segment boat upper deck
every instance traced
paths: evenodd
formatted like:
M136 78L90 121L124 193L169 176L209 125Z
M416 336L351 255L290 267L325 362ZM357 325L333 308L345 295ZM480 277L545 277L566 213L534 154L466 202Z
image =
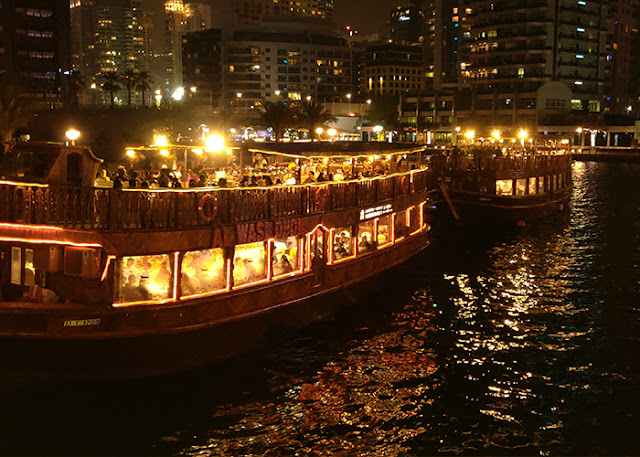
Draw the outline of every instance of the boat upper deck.
M121 189L86 187L73 187L5 181L0 181L0 223L53 226L76 230L115 231L181 229L211 226L214 213L219 223L227 225L288 217L298 217L335 211L365 207L427 188L427 168L422 168L383 176L338 182L329 182L305 185L281 185L265 187L255 187L172 189ZM212 195L211 208L203 210L203 199L209 199Z

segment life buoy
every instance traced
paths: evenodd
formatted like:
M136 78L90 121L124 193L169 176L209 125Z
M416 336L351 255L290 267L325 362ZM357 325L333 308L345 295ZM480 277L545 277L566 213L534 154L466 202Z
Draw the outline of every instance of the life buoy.
M201 219L206 222L210 222L216 217L218 209L218 204L217 200L215 196L210 194L206 194L201 197L198 204L198 213Z
M408 194L409 192L409 181L407 176L406 175L402 177L400 183L402 191L404 194Z
M328 197L327 190L325 187L319 187L316 191L314 198L315 204L316 209L322 211L326 209Z

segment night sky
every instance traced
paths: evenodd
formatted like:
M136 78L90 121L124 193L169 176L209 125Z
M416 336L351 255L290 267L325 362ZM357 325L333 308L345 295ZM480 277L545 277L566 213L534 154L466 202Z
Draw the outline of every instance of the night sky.
M366 33L377 32L380 28L388 19L391 9L403 2L399 0L334 0L337 26L342 28L346 25L350 25L361 33ZM148 10L162 10L163 0L143 0L143 7ZM213 4L213 0L208 1Z

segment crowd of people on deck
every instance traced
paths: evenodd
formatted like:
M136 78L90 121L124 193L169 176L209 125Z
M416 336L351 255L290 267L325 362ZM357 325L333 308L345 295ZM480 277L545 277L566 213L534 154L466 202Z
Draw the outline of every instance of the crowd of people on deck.
M165 166L157 170L147 169L126 168L121 165L113 172L104 167L99 171L95 181L95 187L120 189L129 188L151 189L156 188L233 187L266 187L284 185L311 184L327 182L337 182L389 175L392 167L390 161L369 162L366 166L354 167L348 164L328 166L323 160L314 165L303 165L302 169L295 163L268 165L265 159L257 158L250 167L241 168L236 165L218 169L186 169L182 166L171 169ZM399 171L408 168L404 162L395 166Z

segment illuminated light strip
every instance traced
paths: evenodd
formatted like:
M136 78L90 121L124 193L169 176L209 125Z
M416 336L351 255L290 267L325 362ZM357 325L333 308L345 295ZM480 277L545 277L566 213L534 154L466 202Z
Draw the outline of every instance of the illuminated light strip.
M125 147L124 150L143 151L150 151L166 149L174 148L179 149L187 149L191 150L198 149L204 149L207 147L204 145L181 145L169 144L165 146L154 145L148 146ZM241 148L233 146L235 147L226 147L223 149L238 150Z
M52 240L42 239L32 239L13 237L0 237L0 241L16 242L34 244L45 244L66 245L78 247L84 247L103 248L102 244L92 243L77 243L69 241Z
M267 280L271 280L273 276L272 268L273 248L274 244L274 240L275 239L271 238L267 240Z
M0 180L0 185L23 186L27 186L44 188L48 188L49 186L48 184L32 183L19 182Z
M307 271L311 271L311 233L307 233L309 234L306 234L307 240L306 260L306 264L305 266Z
M46 230L65 231L66 229L62 227L42 225L21 224L9 223L0 223L0 227L14 228L35 229L42 230Z
M410 211L413 209L415 209L415 206L411 206L405 210L406 218L406 222L405 220L406 226L406 227L410 227L411 220L410 219Z
M103 273L101 277L101 283L102 281L103 283L107 276L109 267L112 260L116 258L116 256L114 255L109 255L108 254L107 259L103 272Z
M202 293L186 296L180 297L180 300L185 300L203 297L217 295L229 292L229 291L226 287L221 289Z
M249 152L288 157L299 159L335 159L339 158L344 159L352 159L373 156L377 155L382 156L412 154L420 152L425 152L426 148L416 148L418 149L413 149L397 151L370 151L366 153L354 155L311 155L295 154L276 151L257 149L249 149Z
M347 257L343 258L333 261L332 265L333 265L344 262L344 261L351 260L356 258L356 257L355 253L354 255Z
M396 244L404 240L405 239L404 235L403 237L401 237L397 239L394 240L394 244Z
M231 291L231 279L232 281L231 274L231 259L227 259L227 283L226 290L227 292Z
M162 300L140 301L136 302L120 303L115 303L111 305L114 307L126 307L130 306L149 305L153 305L164 304L169 303L177 301L173 299L162 299Z
M329 255L328 264L331 265L333 264L333 248L334 242L335 228L331 228L329 232L329 242L328 246L329 250Z
M253 286L259 285L261 284L265 284L269 282L268 278L249 283L243 284L239 286L235 286L234 285L233 290L238 290Z
M173 295L173 299L176 300L178 299L178 288L179 272L181 272L181 269L179 264L179 260L180 252L178 252L178 251L174 253L174 270L173 275L174 273Z
M390 227L389 232L390 230L390 244L396 243L395 242L395 223L396 213L393 213L391 216Z

